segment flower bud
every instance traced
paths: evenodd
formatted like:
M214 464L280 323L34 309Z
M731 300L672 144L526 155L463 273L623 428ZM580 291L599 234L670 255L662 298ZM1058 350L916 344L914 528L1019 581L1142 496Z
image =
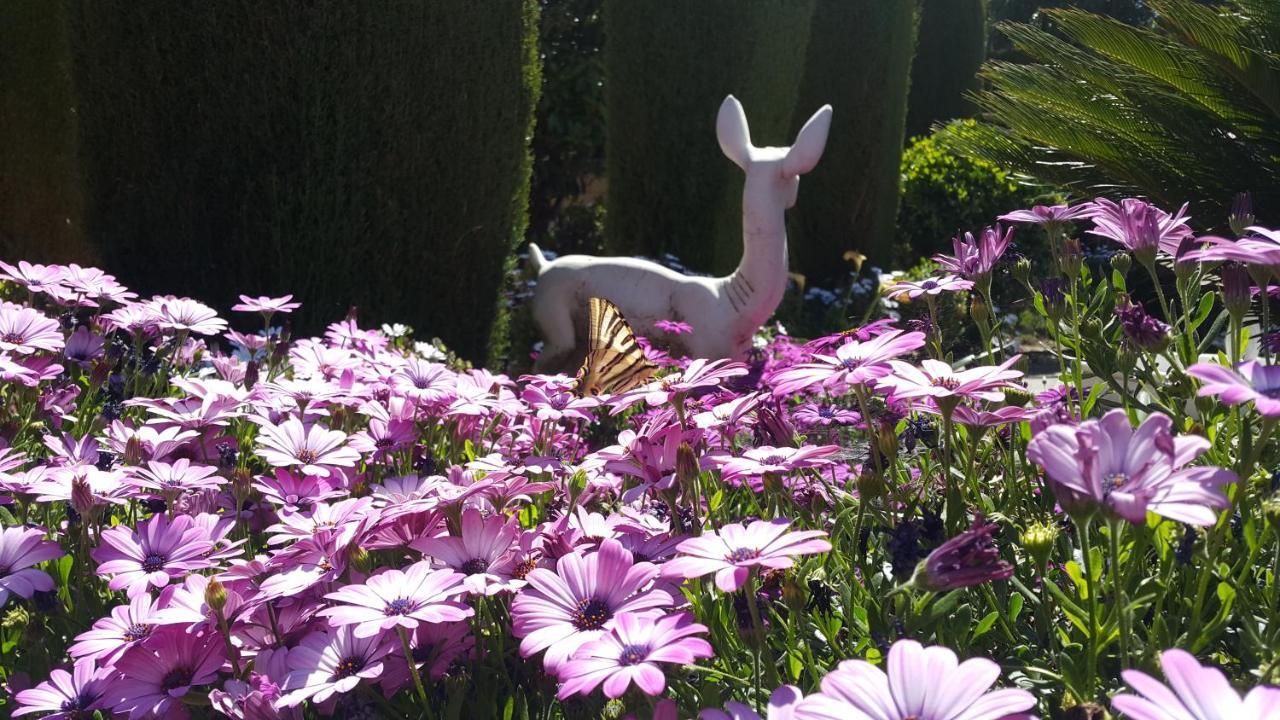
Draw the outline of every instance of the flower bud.
M1229 224L1232 231L1237 237L1244 237L1248 232L1247 228L1255 224L1255 218L1252 207L1251 194L1247 192L1241 192L1234 196L1229 217Z
M990 326L991 314L989 308L979 293L973 293L970 297L970 316L981 326Z
M143 449L141 441L139 437L135 435L130 437L126 442L123 463L130 466L140 465L143 460Z
M1019 282L1025 285L1029 284L1031 265L1030 260L1024 256L1017 259L1012 266L1011 271L1012 276Z
M211 578L206 586L204 597L205 602L214 613L220 616L227 603L227 592L225 586L215 578Z
M882 477L871 468L869 463L858 476L856 480L856 485L860 501L863 502L880 497L885 493L886 487Z
M1083 260L1083 250L1079 239L1075 238L1065 238L1063 245L1062 255L1059 260L1060 266L1065 274L1069 277L1073 277L1079 274Z
M1251 306L1251 296L1252 282L1249 274L1243 266L1237 263L1226 263L1219 270L1222 282L1221 290L1224 306L1233 318L1239 322L1248 311Z
M1045 565L1059 534L1057 525L1050 523L1034 523L1025 529L1019 539L1021 545L1035 560L1040 568Z
M1122 276L1126 276L1132 265L1132 259L1130 255L1124 252L1118 252L1111 257L1110 262L1112 269Z
M1014 573L1013 566L1000 558L1000 554L993 540L995 526L985 522L979 515L971 528L948 540L929 554L927 558L920 562L912 578L912 584L920 590L932 592L940 592L973 586L993 581L1009 579Z
M698 458L691 446L686 442L681 442L677 449L676 458L676 474L681 487L688 491L693 485L700 473L700 466Z
M372 571L374 566L373 558L368 551L361 547L357 546L352 546L348 552L348 562L351 568L360 573L366 574Z
M1006 405L1016 407L1024 407L1028 405L1033 398L1033 394L1025 388L1018 386L1011 386L1004 389L1005 401Z
M1265 500L1262 504L1262 510L1265 520L1275 529L1280 530L1280 496L1274 496Z
M260 378L260 369L259 362L255 359L248 362L246 367L244 381L244 386L246 390L252 389L258 382Z

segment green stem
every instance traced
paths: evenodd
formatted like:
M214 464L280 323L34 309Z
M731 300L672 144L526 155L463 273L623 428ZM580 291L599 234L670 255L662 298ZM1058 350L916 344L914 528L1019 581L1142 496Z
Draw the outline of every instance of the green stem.
M416 690L424 710L431 707L420 674L413 656L407 631L403 626L398 626L397 631L400 638L404 655Z
M1086 519L1078 525L1085 574L1089 622L1089 639L1087 656L1086 689L1089 694L1088 701L1094 701L1097 689L1098 659L1100 648L1097 588L1094 579L1092 556L1092 547L1090 539L1091 519Z
M1114 520L1109 523L1108 531L1110 552L1111 558L1109 567L1112 578L1114 595L1112 602L1118 614L1120 635L1119 639L1120 647L1121 666L1125 668L1131 667L1129 642L1130 624L1122 574L1120 570L1121 565L1119 537L1123 530L1124 521Z

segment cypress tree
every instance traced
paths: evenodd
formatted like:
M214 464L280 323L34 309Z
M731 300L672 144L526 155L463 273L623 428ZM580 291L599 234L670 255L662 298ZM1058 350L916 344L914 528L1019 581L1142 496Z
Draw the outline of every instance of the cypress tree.
M815 170L801 180L798 205L791 212L789 225L792 265L810 281L821 284L837 281L849 266L841 260L845 250L857 249L878 263L892 257L909 77L917 27L915 2L908 0L816 0L809 41L805 75L792 125L793 134L819 105L831 103L835 112L824 157Z
M497 292L512 251L523 235L529 175L528 144L538 86L537 0L404 0L374 4L327 0L232 0L184 4L162 0L65 0L69 6L86 199L86 232L102 249L103 261L127 283L144 292L185 292L226 309L237 293L294 293L304 304L298 329L313 331L358 305L363 325L394 320L414 325L422 336L439 336L465 357L482 360L497 310Z
M973 114L973 106L965 97L966 92L979 89L980 83L977 73L986 56L987 0L922 0L915 59L912 64L906 131L908 138L926 134L935 122L964 117Z
M670 252L695 271L721 273L731 271L741 256L741 208L742 172L720 152L715 133L715 116L725 96L732 93L744 104L755 145L787 145L792 139L788 131L799 85L813 4L812 0L605 0L606 138L606 170L609 183L606 208L606 247L611 254L659 256Z

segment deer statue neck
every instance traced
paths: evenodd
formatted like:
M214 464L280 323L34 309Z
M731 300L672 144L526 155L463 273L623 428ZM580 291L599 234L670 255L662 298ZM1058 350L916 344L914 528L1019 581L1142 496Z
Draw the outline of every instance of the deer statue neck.
M752 332L766 321L776 309L784 294L788 276L788 254L783 203L772 197L761 198L748 182L743 195L743 255L738 267L727 279L727 292L729 300L737 314L734 325Z

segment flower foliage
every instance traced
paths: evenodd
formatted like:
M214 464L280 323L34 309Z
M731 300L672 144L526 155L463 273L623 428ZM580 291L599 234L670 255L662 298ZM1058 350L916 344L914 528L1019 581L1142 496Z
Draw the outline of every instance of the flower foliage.
M985 345L975 358L948 358L940 325L908 327L891 313L847 332L802 343L775 331L742 360L669 359L654 381L624 393L581 399L568 376L509 376L450 362L436 347L413 344L407 327L364 328L351 316L318 337L297 338L273 324L306 299L243 296L229 319L192 298L138 298L101 270L0 262L0 578L0 701L9 716L153 718L473 717L997 720L1097 702L1133 718L1275 717L1280 639L1275 571L1280 502L1272 475L1278 379L1264 342L1260 358L1247 354L1251 314L1270 330L1270 309L1247 286L1275 280L1272 231L1242 224L1240 238L1196 237L1188 218L1136 201L1016 210L1002 218L1048 238L1050 277L1008 272L1009 228L958 235L939 275L903 283L888 294L929 308L967 299ZM1035 375L1001 328L992 302L1021 288L1039 315L1057 373ZM1128 273L1157 275L1157 260L1174 265L1175 288L1148 297ZM1088 238L1133 253L1100 268L1079 255ZM1232 276L1220 316L1213 316L1218 271Z

